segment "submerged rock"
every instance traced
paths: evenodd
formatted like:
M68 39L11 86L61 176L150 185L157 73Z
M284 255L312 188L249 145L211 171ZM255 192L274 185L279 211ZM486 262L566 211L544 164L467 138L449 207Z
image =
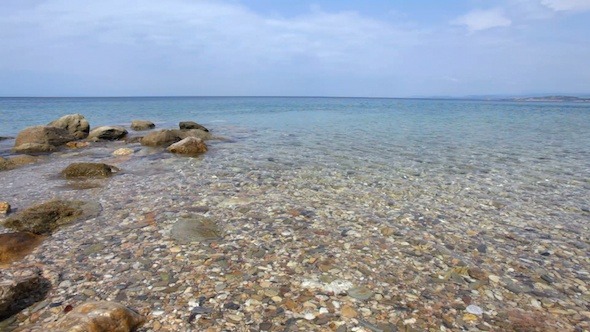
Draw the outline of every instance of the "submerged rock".
M35 126L26 128L20 132L17 136L13 150L15 152L24 152L28 153L43 152L49 152L53 151L58 147L76 139L76 137L71 134L65 129L51 126Z
M183 122L179 122L179 128L182 130L198 129L202 130L206 132L209 132L209 130L205 127L195 122L191 121L181 121Z
M76 221L88 219L98 216L101 210L100 204L96 202L53 200L41 204L30 207L7 218L3 225L8 228L13 229L18 231L29 232L36 234L49 234L60 226Z
M163 130L152 132L148 134L141 139L141 144L145 146L156 147L165 147L182 140L188 137L192 137L199 138L203 140L210 139L212 138L211 134L203 130L199 129L191 129L189 130Z
M87 302L76 307L56 322L48 323L43 330L61 332L72 332L76 331L83 332L125 332L134 331L145 322L145 317L134 311L116 302L101 301Z
M14 169L22 166L28 164L35 163L41 158L37 156L23 155L14 156L9 158L4 158L0 157L0 171Z
M43 237L29 232L16 232L14 233L8 233L0 234L0 264L7 264L22 258L32 251L34 248L42 242Z
M133 120L131 123L131 129L136 131L140 131L147 130L155 128L155 124L153 122L144 120Z
M171 232L171 237L179 243L184 244L199 242L208 242L221 239L223 236L223 232L214 221L207 219L198 220L197 218L182 218L173 225Z
M88 137L90 127L88 122L83 115L79 114L70 114L62 117L49 123L48 126L58 127L67 130L71 134L77 139L82 139Z
M0 201L0 215L5 215L11 212L11 207L9 203L4 201Z
M88 135L88 139L97 140L117 140L125 138L128 132L125 128L118 126L102 126L92 130Z
M72 163L64 169L61 173L64 177L69 179L74 178L96 178L98 177L103 178L111 176L115 172L120 170L116 167L102 163Z
M12 269L6 269L0 270L0 321L9 317L28 307L34 303L43 299L47 294L51 285L49 281L43 277L40 269L36 268L29 268L25 269L19 268L18 270Z
M174 153L188 155L195 155L207 152L208 149L206 144L204 143L202 139L194 137L187 137L178 142L171 145L167 148L168 151Z

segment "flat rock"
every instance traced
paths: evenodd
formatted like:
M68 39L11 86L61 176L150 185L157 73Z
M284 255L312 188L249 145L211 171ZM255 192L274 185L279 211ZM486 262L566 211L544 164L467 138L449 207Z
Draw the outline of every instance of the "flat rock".
M19 231L30 232L36 234L48 234L63 225L76 221L89 219L98 216L101 210L101 205L97 202L71 201L59 200L54 200L33 206L9 216L3 224L5 227Z
M131 123L131 129L136 131L140 131L149 130L155 128L155 124L153 122L145 120L133 120Z
M155 147L164 146L168 146L181 140L184 138L180 131L174 130L160 130L152 132L141 138L140 143L145 146Z
M73 163L68 166L61 172L62 176L69 179L74 178L102 178L109 177L115 172L120 171L117 167L109 165L102 163Z
M186 155L197 155L205 152L208 150L207 146L202 139L194 137L187 137L178 142L171 145L167 148L168 151L174 153Z
M125 332L134 331L145 322L145 317L125 306L116 302L102 301L84 303L76 307L56 322L49 323L42 328L46 331L65 332L72 332L76 331L83 332Z
M50 152L57 147L65 144L76 139L76 137L74 136L65 129L51 126L35 126L23 129L17 136L13 150L15 152L25 152L29 153L36 152Z
M43 238L42 236L27 232L16 232L14 233L8 233L0 234L0 265L7 264L18 260L22 258L32 251L37 246L42 242Z
M15 169L27 164L35 163L39 161L40 157L36 156L24 155L13 156L8 158L4 158L0 157L0 171L7 170Z
M88 139L97 140L117 140L125 138L128 132L125 128L118 126L102 126L94 129L88 134Z
M0 270L0 321L5 319L15 314L33 304L43 299L47 294L51 286L50 282L42 276L41 270L37 268L22 268L16 269L4 269Z
M216 223L208 219L186 218L181 218L173 225L170 236L177 242L183 244L198 242L205 242L205 243L220 239L223 237L223 233Z
M90 127L88 122L83 115L79 114L70 114L62 117L49 123L48 126L58 127L67 130L71 134L77 139L82 139L88 137Z
M179 123L179 127L181 130L194 129L198 129L202 130L206 132L209 132L209 130L205 127L195 122L191 121L182 121L180 122Z

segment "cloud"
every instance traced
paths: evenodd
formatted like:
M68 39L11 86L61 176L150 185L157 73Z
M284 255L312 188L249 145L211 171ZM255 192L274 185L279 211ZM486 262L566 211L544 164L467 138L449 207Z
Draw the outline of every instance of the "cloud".
M490 9L488 10L474 10L452 21L451 24L456 25L465 26L470 32L474 32L484 30L501 27L509 27L513 22L505 16L503 10L499 9Z
M590 0L542 0L541 3L552 10L557 11L564 11L579 12L586 11L590 10Z

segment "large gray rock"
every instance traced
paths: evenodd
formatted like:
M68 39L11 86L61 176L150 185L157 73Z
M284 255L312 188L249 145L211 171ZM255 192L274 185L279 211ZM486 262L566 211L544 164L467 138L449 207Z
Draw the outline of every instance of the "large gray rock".
M51 152L56 148L76 139L76 137L69 133L66 129L50 126L35 126L26 128L20 132L17 136L13 150L15 152L33 153L36 152Z
M207 151L207 146L202 139L194 137L187 137L169 146L167 149L169 152L186 155L197 155L203 153Z
M56 322L50 322L38 331L72 332L127 332L134 331L145 322L145 317L134 311L118 303L105 301L98 301L84 303L78 306ZM34 327L31 331L37 331Z
M191 121L181 121L183 122L179 122L179 127L181 130L198 129L202 130L206 132L209 132L209 130L205 127L195 122Z
M0 321L1 321L17 313L31 305L43 299L47 294L51 286L50 282L42 276L41 270L37 268L0 269Z
M128 132L125 128L118 126L102 126L94 129L88 134L88 139L97 140L117 140L125 138Z
M116 167L102 163L72 163L65 168L61 173L65 178L101 178L110 177L113 173L118 171L119 169Z
M77 139L82 139L88 137L90 127L88 122L83 115L79 114L70 114L62 117L49 123L48 126L58 127L67 130L71 134Z
M60 226L76 221L89 219L98 216L102 208L98 202L71 201L59 200L52 200L17 212L9 216L3 224L3 226L17 231L28 232L36 234L49 234Z
M144 120L133 120L131 124L131 129L136 131L140 131L147 130L155 128L155 124L153 122Z

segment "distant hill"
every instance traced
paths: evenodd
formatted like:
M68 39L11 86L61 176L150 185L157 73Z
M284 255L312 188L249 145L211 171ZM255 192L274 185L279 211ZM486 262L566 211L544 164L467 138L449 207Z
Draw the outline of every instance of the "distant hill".
M522 102L590 102L590 98L583 98L572 96L537 96L535 97L516 97L504 99L504 100Z

